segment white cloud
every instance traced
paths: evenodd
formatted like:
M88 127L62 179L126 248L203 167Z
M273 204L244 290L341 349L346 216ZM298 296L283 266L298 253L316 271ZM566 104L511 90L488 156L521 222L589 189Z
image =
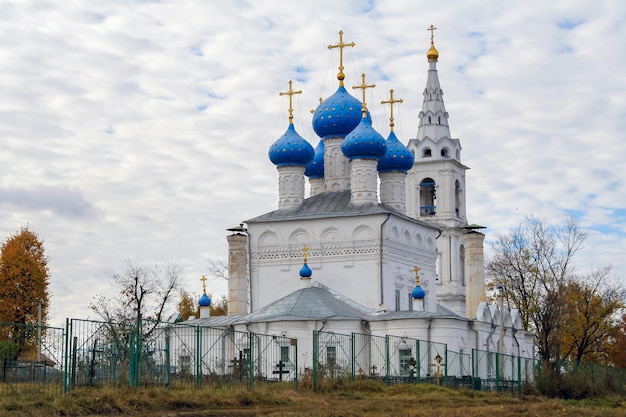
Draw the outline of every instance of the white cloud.
M178 258L185 267L185 285L189 291L200 291L199 277L207 272L206 257L226 258L225 228L277 207L277 175L266 154L270 145L287 128L286 106L278 94L291 78L303 93L296 101L296 129L316 146L308 111L336 89L337 53L326 49L343 29L345 41L357 43L346 52L347 85L352 86L363 71L377 87L371 96L374 125L385 136L388 131L388 111L376 104L393 88L404 101L395 114L397 135L406 142L415 135L427 68L425 53L429 46L429 24L436 25L435 40L440 56L438 67L453 135L463 143L463 162L472 168L468 173L468 214L471 221L489 226L488 233L517 225L525 215L536 214L558 222L568 210L578 212L585 225L596 231L579 265L613 263L616 273L626 280L626 263L620 255L626 247L623 208L626 190L620 168L626 149L626 75L620 70L626 66L626 6L619 2L555 2L443 1L437 4L409 1L235 1L226 3L166 0L158 2L45 2L3 2L0 6L0 133L3 145L0 155L1 235L6 236L28 223L40 232L51 260L54 319L87 316L92 295L109 291L109 280L127 258L147 263ZM215 294L225 294L225 282L208 283Z

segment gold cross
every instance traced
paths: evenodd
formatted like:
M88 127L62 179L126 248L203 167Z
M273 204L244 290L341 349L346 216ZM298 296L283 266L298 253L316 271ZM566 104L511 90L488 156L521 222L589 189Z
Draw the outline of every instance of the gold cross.
M390 91L390 100L386 101L381 101L381 104L390 104L390 111L391 115L390 120L390 126L392 133L394 130L394 125L393 108L393 104L396 103L403 103L403 99L394 100L393 95L394 91L392 88Z
M203 293L206 294L206 285L207 277L206 279L204 275L203 275L201 279L200 280L202 281L203 289Z
M308 252L309 248L305 244L303 248L303 253L304 263L307 263Z
M352 47L356 46L354 42L348 43L343 43L343 31L339 31L340 40L337 45L329 45L328 48L329 49L339 48L340 53L340 57L339 72L337 77L340 82L340 85L343 86L343 81L345 78L343 71L344 67L343 66L343 48L348 46Z
M416 285L419 286L420 284L420 279L419 274L420 268L416 266L411 270L414 272L415 272L416 281Z
M434 30L438 29L431 24L429 28L427 30L431 31L431 44L434 45Z
M301 94L302 92L301 90L295 91L293 91L292 86L292 82L290 79L289 84L289 90L286 92L280 92L279 95L281 96L288 95L289 97L289 123L293 125L293 112L292 101L293 95L297 94Z
M362 89L362 98L363 96L362 105L362 117L366 117L366 89L369 88L373 88L377 86L375 84L367 85L366 86L365 79L365 75L366 74L362 73L362 84L359 86L354 86L351 88L356 89Z

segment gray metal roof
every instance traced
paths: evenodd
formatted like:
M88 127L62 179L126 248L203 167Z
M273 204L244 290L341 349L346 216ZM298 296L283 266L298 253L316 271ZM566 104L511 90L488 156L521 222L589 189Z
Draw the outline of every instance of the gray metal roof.
M241 322L245 315L241 314L233 315L213 316L206 318L202 318L189 320L182 323L187 325L202 326L210 327L215 328L228 328L237 323Z
M246 323L280 321L309 320L358 320L367 319L369 316L365 308L357 308L358 304L354 302L349 303L341 299L336 296L326 288L315 286L298 290L250 314L243 319Z
M466 319L439 304L437 304L437 312L421 311L391 311L380 313L370 317L369 321L379 321L403 319L409 319L413 318L417 319L440 318L451 318Z
M416 220L397 211L392 208L382 204L367 203L360 205L351 204L351 190L346 190L337 192L325 192L309 198L305 199L299 207L291 209L280 209L269 212L246 221L246 223L255 223L279 221L336 217L360 216L380 214L392 214L423 225L430 228L436 228L427 223Z

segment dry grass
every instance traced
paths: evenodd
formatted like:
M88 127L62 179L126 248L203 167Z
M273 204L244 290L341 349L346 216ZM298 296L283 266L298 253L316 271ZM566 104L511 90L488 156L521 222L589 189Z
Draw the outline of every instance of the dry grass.
M22 417L77 416L91 416L95 415L114 416L188 417L201 416L251 416L370 417L391 416L396 417L503 416L581 416L621 417L626 415L626 400L619 397L598 398L593 400L569 401L549 399L538 396L517 397L470 390L454 390L426 384L386 386L381 383L370 381L358 381L320 394L305 389L297 391L275 386L257 387L251 391L243 387L234 387L194 390L152 388L140 389L79 389L66 396L31 399L16 397L0 397L0 416Z

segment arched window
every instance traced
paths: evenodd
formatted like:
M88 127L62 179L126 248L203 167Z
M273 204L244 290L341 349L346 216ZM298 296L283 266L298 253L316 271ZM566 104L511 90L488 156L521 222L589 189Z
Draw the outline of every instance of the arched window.
M424 178L420 183L420 216L430 216L436 214L436 194L435 181L430 178Z
M449 157L449 149L447 147L443 147L445 148L441 149L440 155L445 158Z
M432 124L432 120L431 116L428 116L428 123L431 124Z
M455 212L457 217L460 217L460 208L462 195L462 191L461 189L459 180L455 180Z
M424 148L422 152L422 157L431 157L432 155L431 149L429 148Z
M438 124L441 124L441 116L438 116Z

